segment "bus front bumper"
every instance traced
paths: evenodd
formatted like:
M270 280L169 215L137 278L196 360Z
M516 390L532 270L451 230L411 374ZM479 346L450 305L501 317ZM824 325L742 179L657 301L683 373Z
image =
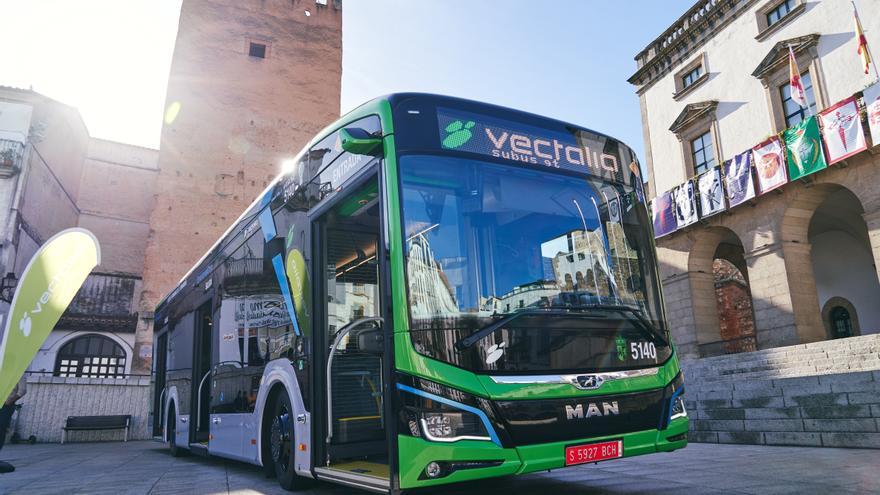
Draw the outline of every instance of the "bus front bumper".
M516 447L505 449L489 442L475 441L461 441L447 444L427 441L413 437L399 435L400 469L400 483L402 489L430 486L516 474L522 474L566 467L564 453L567 446L595 443L610 440L623 440L623 458L659 452L669 452L685 447L687 443L688 421L686 417L673 420L667 428L661 431L655 429L610 436ZM458 463L461 467L432 480L425 475L425 469L431 461L447 465Z

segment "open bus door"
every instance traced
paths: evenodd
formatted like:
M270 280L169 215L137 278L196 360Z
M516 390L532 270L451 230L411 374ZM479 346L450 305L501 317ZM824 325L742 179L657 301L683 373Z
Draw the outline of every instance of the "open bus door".
M388 288L381 283L385 260L380 254L381 220L378 175L373 173L349 187L318 213L313 225L317 278L321 283L316 301L320 322L315 333L315 417L316 474L350 484L387 489L390 477L388 433L386 411L386 362L383 316L388 313L383 295Z
M190 425L190 447L199 450L199 448L206 449L209 440L210 424L211 380L210 376L212 368L212 331L213 327L212 304L210 300L198 308L195 313L195 318L194 347L192 384L193 388L191 395L192 404L191 409L191 420L194 424Z

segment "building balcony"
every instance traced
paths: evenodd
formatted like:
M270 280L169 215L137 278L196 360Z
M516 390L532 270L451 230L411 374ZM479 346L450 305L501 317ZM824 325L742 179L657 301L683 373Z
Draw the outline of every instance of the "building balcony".
M24 150L24 144L18 141L4 139L0 139L0 178L9 177L16 174L21 168L21 162Z

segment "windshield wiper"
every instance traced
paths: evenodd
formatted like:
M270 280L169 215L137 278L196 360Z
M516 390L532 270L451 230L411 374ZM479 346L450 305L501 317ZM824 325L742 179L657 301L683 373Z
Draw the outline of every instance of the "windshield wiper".
M652 338L657 340L661 343L668 346L669 342L665 335L648 320L643 315L638 309L630 306L622 305L594 304L586 304L584 305L551 305L550 308L557 309L563 309L587 311L604 311L615 312L626 315L631 315L635 321L642 330L648 333Z
M497 320L481 328L474 333L460 339L453 345L460 351L465 350L492 333L520 317L526 315L540 315L569 316L583 312L615 312L625 315L630 315L633 322L653 340L657 340L664 345L669 345L668 341L661 331L656 328L651 322L644 317L638 309L623 305L588 304L586 305L552 305L541 308L525 309L503 316Z
M458 340L454 345L459 351L464 350L472 346L477 342L487 336L514 320L524 315L546 314L559 313L561 312L545 309L524 309L513 313L504 315L499 319L481 328L474 333Z

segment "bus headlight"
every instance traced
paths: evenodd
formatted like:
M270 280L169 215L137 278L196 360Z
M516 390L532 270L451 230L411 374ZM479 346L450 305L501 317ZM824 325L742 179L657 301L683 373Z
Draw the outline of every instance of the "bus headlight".
M670 421L682 417L686 417L687 415L683 399L680 395L673 400L670 411Z
M488 416L482 407L488 407L488 401L459 390L415 377L406 377L411 379L397 383L402 404L400 432L418 436L430 441L443 442L454 442L462 440L492 441L501 447L501 442L496 433Z
M422 431L426 439L434 441L443 441L448 442L466 439L483 440L491 440L484 426L476 415L465 412L434 412L422 411L420 421Z

